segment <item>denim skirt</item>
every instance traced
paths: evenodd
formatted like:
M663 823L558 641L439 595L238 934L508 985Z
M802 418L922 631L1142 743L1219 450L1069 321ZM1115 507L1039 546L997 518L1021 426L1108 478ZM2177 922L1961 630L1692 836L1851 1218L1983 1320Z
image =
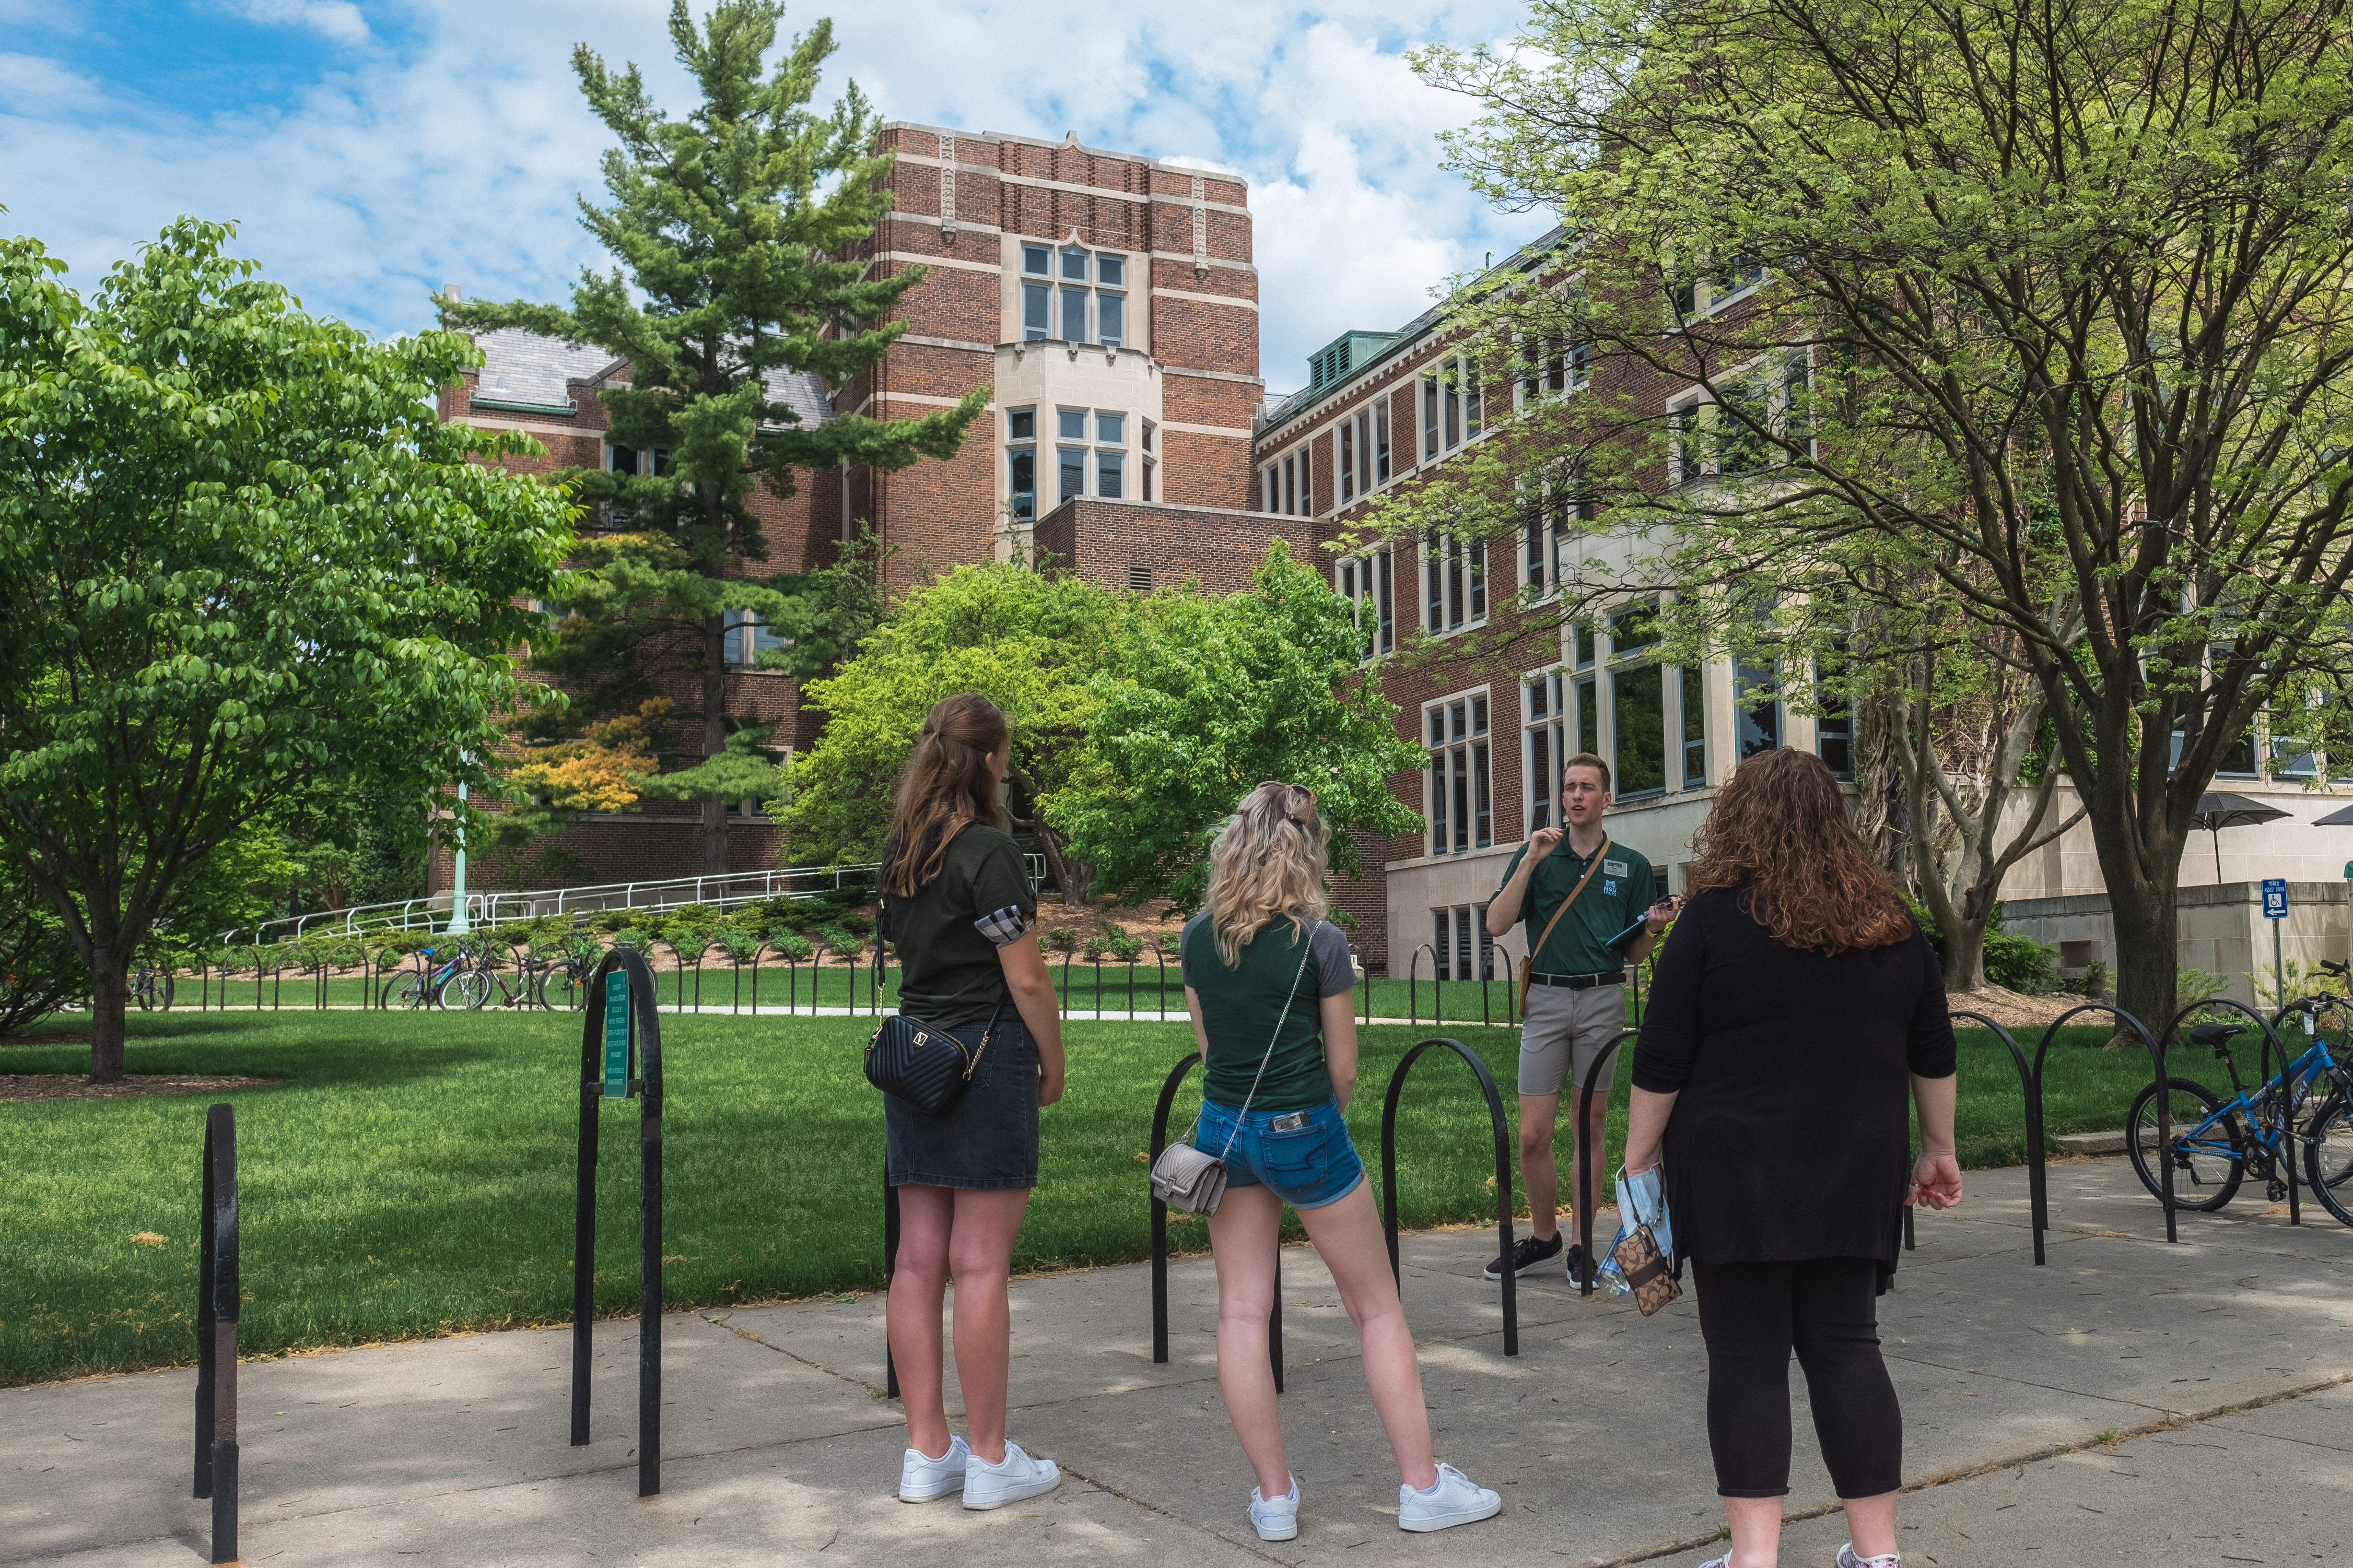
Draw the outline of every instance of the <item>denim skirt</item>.
M1038 1181L1039 1060L1032 1037L1018 1016L1000 1019L963 1098L946 1116L929 1116L886 1093L886 1182L890 1185L921 1184L959 1189L1029 1189ZM988 1026L983 1021L945 1031L968 1047L977 1046Z

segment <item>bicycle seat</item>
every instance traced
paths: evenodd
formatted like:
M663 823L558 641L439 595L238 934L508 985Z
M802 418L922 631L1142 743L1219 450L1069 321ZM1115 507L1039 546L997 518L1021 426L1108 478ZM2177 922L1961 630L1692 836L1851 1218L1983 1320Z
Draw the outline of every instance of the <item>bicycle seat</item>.
M2192 1043L2212 1048L2219 1054L2225 1052L2231 1041L2247 1030L2248 1026L2243 1024L2211 1023L2195 1026L2189 1031Z

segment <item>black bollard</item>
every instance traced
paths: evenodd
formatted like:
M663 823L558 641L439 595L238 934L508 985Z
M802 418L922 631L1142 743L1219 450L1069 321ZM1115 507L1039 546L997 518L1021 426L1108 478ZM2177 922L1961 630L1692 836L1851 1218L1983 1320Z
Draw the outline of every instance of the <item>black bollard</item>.
M198 1375L195 1400L195 1498L212 1500L212 1563L230 1563L237 1559L238 1449L237 1440L237 1324L242 1297L238 1257L238 1208L234 1107L222 1102L209 1108L204 1148L197 1319Z

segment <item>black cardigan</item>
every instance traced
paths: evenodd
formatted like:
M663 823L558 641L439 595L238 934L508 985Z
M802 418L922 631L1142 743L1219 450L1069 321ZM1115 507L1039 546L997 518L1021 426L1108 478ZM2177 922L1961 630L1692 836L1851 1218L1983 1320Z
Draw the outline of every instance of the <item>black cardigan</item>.
M1633 1083L1647 1091L1680 1093L1664 1136L1664 1180L1677 1253L1706 1264L1853 1257L1892 1264L1910 1171L1909 1075L1936 1079L1956 1071L1956 1046L1938 962L1917 930L1901 943L1828 956L1783 947L1746 911L1748 889L1708 890L1690 900L1660 953L1634 1058Z

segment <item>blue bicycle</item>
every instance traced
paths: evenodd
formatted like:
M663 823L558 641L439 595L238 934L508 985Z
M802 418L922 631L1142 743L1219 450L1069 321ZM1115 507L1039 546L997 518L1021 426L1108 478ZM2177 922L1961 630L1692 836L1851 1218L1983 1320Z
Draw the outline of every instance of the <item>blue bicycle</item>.
M2295 1143L2303 1143L2306 1186L2339 1222L2353 1226L2353 1058L2341 1060L2332 1053L2326 1028L2342 1030L2353 999L2323 992L2293 1003L2281 1013L2281 1022L2297 1018L2313 1044L2275 1077L2251 1089L2241 1081L2230 1043L2252 1026L2212 1022L2188 1030L2189 1042L2211 1049L2227 1069L2233 1092L2227 1103L2201 1084L2184 1079L2168 1079L2175 1206L2207 1213L2226 1205L2250 1173L2263 1181L2273 1202L2286 1197L2285 1177ZM2135 1100L2128 1117L2127 1149L2137 1173L2151 1194L2162 1197L2161 1173L2147 1156L2158 1146L2158 1085L2152 1084ZM2324 963L2323 968L2344 976L2348 966Z

